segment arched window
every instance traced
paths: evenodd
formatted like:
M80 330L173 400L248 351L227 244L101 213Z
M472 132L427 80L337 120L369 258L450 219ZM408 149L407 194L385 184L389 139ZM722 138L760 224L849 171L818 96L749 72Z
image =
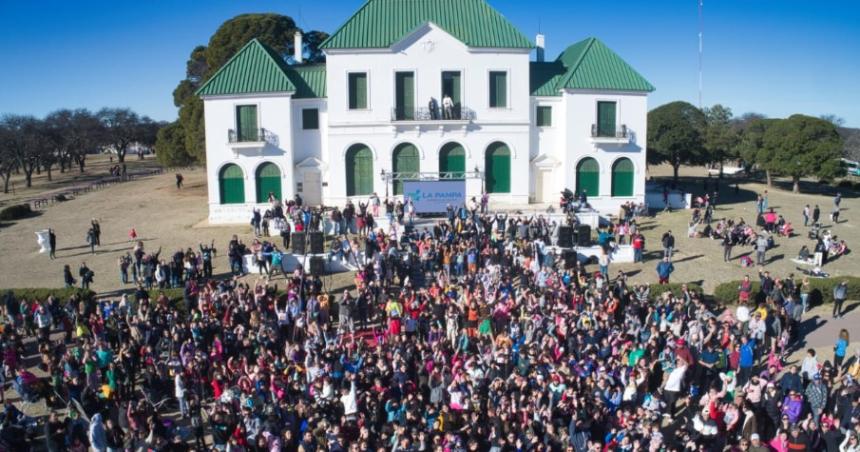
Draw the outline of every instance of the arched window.
M611 196L616 197L628 197L633 196L634 174L634 167L632 161L627 158L621 158L616 160L612 168L612 189Z
M439 156L439 173L450 172L454 173L452 178L463 178L462 173L465 172L466 160L466 155L465 150L461 144L454 142L448 142L440 149Z
M576 170L576 193L580 195L583 191L589 196L599 196L599 163L594 159L589 157L581 160L578 164Z
M272 193L277 200L282 200L281 181L281 173L279 168L274 163L266 162L259 166L256 172L256 199L257 203L264 203L268 201L269 194Z
M485 156L485 188L488 193L510 193L511 183L511 154L508 146L500 142L494 142L487 148Z
M373 157L371 149L363 144L355 144L347 150L345 161L346 175L346 192L347 196L353 196L368 195L373 192Z
M417 179L420 170L419 155L418 149L412 143L403 143L394 148L392 159L392 171L395 173L400 173L401 180L393 180L393 194L398 195L403 194L403 179Z
M223 167L219 174L219 184L220 200L221 204L242 204L245 202L244 183L244 174L242 170L238 165L232 164L228 164Z

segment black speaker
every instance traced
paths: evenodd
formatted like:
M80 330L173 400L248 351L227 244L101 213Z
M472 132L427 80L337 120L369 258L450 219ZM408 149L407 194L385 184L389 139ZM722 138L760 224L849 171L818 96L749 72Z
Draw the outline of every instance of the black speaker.
M573 228L570 226L559 226L558 240L557 245L564 248L568 248L573 246Z
M294 254L305 255L305 242L306 238L304 232L293 232L291 238L291 243L292 249Z
M564 250L562 254L565 268L571 268L575 267L577 259L577 252L574 250Z
M320 254L324 253L324 236L322 232L309 232L310 254Z
M588 225L580 225L577 232L577 246L590 246L592 242L591 239L591 227Z
M325 258L321 256L311 256L310 259L310 274L316 276L321 276L325 274Z

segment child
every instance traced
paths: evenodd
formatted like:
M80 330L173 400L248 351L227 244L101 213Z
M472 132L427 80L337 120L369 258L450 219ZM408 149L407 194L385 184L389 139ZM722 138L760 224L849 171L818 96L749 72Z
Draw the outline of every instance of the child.
M137 238L137 233L134 227L132 227L129 232L128 234L130 241L134 242Z

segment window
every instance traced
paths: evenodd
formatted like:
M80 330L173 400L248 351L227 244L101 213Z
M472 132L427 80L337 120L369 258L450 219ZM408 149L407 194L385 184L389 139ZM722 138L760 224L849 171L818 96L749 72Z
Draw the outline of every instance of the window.
M360 196L372 194L373 189L373 156L371 150L366 145L360 144L355 144L349 148L346 154L346 191L347 196Z
M552 124L552 106L538 106L536 112L536 125L539 127L550 127Z
M397 72L395 75L395 116L397 120L414 120L414 109L415 105L414 98L414 72Z
M236 107L236 125L238 141L241 142L253 142L258 141L259 137L257 122L257 105L240 105Z
M227 164L219 171L219 192L221 204L242 204L245 202L244 193L244 174L241 168L234 164Z
M504 143L498 142L494 142L487 148L485 156L485 188L487 193L510 193L511 181L511 155L510 150Z
M319 129L319 113L318 109L302 109L302 128L305 130L312 130Z
M492 108L507 108L507 72L499 71L490 71L489 88L489 106Z
M358 109L367 109L367 73L350 73L348 76L349 104L349 109L353 110Z
M597 103L597 136L602 137L615 137L616 133L616 102L602 101Z

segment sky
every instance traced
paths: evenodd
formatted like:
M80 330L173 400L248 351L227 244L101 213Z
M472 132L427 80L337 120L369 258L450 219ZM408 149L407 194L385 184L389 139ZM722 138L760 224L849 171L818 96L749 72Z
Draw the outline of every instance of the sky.
M172 102L172 91L184 75L186 59L194 46L205 43L222 22L240 13L271 12L292 16L303 30L335 31L365 0L152 0L148 1L114 0L57 1L0 0L0 113L32 114L40 117L57 108L129 107L158 120L173 120L178 112ZM833 114L844 119L846 125L860 128L860 5L857 0L704 0L703 105L724 104L737 115L753 111L772 117L784 117L798 112L815 116ZM532 40L538 31L546 35L548 57L555 58L566 46L591 35L602 40L658 88L648 100L651 107L679 99L698 104L698 0L563 0L488 0Z

